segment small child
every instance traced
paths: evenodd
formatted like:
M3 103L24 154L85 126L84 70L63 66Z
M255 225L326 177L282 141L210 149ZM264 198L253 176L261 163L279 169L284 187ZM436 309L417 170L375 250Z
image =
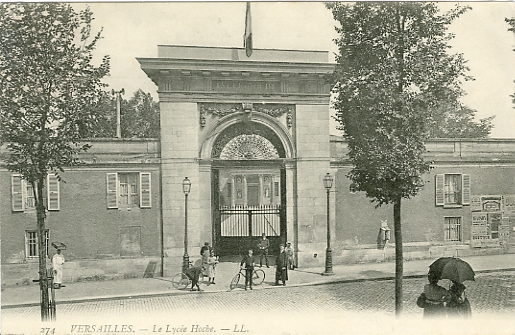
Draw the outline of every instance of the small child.
M247 290L247 286L248 288L249 286L252 291L252 278L254 270L254 266L255 260L253 254L253 250L249 248L247 256L246 254L240 263L240 268L244 267L246 272L245 277L246 277L245 282L245 290Z
M214 251L212 250L211 249L210 255L207 261L207 266L208 264L207 271L208 280L208 285L213 284L215 284L215 272L216 266L219 262L217 257L214 255Z

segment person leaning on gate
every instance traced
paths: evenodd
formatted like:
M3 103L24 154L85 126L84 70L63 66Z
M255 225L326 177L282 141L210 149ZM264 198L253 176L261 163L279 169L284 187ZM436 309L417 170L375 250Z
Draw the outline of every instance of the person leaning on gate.
M264 257L265 263L267 268L269 268L268 259L268 251L270 244L269 240L267 238L265 233L262 233L262 237L259 241L258 243L258 247L260 252L259 259L260 257L260 267L262 267L262 263Z
M253 254L253 250L249 248L247 255L245 255L240 263L240 269L244 267L245 269L245 290L247 290L247 286L248 288L249 286L252 291L252 276L253 276L255 260Z

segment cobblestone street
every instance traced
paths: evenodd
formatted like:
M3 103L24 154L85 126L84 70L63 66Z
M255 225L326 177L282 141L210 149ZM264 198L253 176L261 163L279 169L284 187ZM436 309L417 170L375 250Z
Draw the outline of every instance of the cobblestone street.
M220 325L220 330L234 329L245 322L249 328L249 322L257 322L254 326L266 333L261 327L268 326L255 320L270 320L268 327L274 324L272 316L283 315L287 312L288 317L297 320L307 320L304 315L314 316L323 314L324 320L337 319L344 315L394 317L394 280L377 280L309 286L270 288L244 292L240 287L231 292L216 293L196 292L184 295L147 298L123 299L57 305L58 322L66 321L64 328L70 328L72 323L91 324L92 320L112 323L117 320L132 324L136 332L150 332L157 321L167 320L166 325L170 326L171 322L187 324L214 322ZM515 271L507 271L477 274L475 282L467 282L468 296L471 302L474 318L495 316L504 319L508 319L515 315ZM404 316L418 320L422 320L422 309L418 308L415 302L427 280L423 278L403 280L404 300ZM3 309L2 314L4 325L23 320L39 320L39 307ZM441 284L445 286L450 283L445 279ZM269 281L262 285L271 285ZM224 328L226 323L231 325Z

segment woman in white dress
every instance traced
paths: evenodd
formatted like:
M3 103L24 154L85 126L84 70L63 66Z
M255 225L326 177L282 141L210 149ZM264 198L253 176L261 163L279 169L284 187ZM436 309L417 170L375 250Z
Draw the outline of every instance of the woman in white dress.
M62 284L63 272L63 266L65 261L64 257L61 253L61 249L57 248L57 253L53 256L52 260L52 264L54 277L54 286L57 290L58 289L64 286Z

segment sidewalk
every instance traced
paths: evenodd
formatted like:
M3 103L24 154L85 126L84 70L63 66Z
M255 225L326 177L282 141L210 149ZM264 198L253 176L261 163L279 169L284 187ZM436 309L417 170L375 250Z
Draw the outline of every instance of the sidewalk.
M217 267L216 285L207 285L207 277L205 284L201 284L202 292L191 292L187 290L176 290L171 283L171 277L157 278L141 278L131 279L65 283L66 287L56 290L56 303L88 302L87 301L159 296L164 295L195 294L204 294L214 292L228 292L230 282L239 269L239 263L222 262ZM334 282L345 282L367 280L392 279L395 275L395 262L385 262L383 263L370 263L351 265L337 265L333 266L334 275L330 276L321 275L325 268L300 268L289 272L288 286L317 285ZM31 285L6 288L1 294L2 308L8 308L39 305L39 285L35 283ZM470 264L477 274L484 272L503 270L515 270L515 254L466 257L461 258ZM423 277L427 274L428 266L435 260L404 261L404 277ZM281 289L274 285L275 268L262 267L266 274L265 280L261 285L253 287L255 290L266 289ZM244 286L243 277L235 290L242 290Z

